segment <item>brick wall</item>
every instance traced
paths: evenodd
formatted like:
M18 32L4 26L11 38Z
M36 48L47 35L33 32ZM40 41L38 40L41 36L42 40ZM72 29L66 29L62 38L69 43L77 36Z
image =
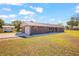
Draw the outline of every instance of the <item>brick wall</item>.
M51 27L46 27L36 26L32 26L31 29L31 34L38 34L51 32L63 32L65 30L63 28Z

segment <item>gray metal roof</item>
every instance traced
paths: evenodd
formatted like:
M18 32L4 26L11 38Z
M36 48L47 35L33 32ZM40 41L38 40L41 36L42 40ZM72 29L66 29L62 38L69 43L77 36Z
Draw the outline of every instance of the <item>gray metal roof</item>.
M49 27L59 27L64 28L64 26L59 25L55 24L51 24L41 23L34 22L26 21L27 22L23 22L21 25L21 28L23 26L27 26L25 25L30 26L38 26Z
M9 28L15 28L15 26L9 26L5 25L1 27L6 28L8 27Z

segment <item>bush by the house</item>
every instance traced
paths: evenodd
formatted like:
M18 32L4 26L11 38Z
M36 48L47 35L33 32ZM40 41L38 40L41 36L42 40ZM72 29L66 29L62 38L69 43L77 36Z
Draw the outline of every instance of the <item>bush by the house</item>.
M0 29L0 33L3 33L3 31L1 27Z

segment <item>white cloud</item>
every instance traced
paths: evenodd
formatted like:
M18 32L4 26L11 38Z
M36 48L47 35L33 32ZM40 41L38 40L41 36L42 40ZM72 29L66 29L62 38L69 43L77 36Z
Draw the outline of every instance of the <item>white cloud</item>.
M20 6L27 2L26 0L18 0L20 1L16 0L11 1L13 0L1 0L0 3L1 4L11 5L15 5Z
M24 10L26 9L21 9L23 10L20 10L19 14L24 15L33 15L34 13L35 12Z
M8 18L15 18L17 16L14 14L10 14L12 15L0 15L0 18L5 18L3 19Z
M55 24L56 20L55 18L50 18L48 21L47 19L48 23L53 24Z
M25 21L31 21L36 22L35 16L37 15L35 14L33 15L29 15L24 17Z
M18 15L12 14L8 16L11 18L14 18Z
M31 21L36 22L36 20L32 18L30 19L26 19L26 21Z
M74 12L79 13L79 4L77 4L76 7L76 11Z
M11 10L10 8L2 8L2 10L8 11L12 11Z
M77 5L76 8L79 9L79 5Z
M16 21L18 19L13 19L10 21Z
M58 20L58 23L62 23L63 21L62 20Z
M23 20L26 21L35 21L33 22L37 21L35 19L36 14L34 12L23 9L21 9L19 13L21 15L23 15Z
M8 16L6 15L0 15L0 18L8 18Z
M79 10L76 10L76 13L79 13Z
M43 8L39 7L35 8L36 11L40 13L44 12L43 11Z
M11 1L13 0L1 0L0 3L1 4L5 4L16 5L20 5L22 3L28 2L25 0L18 0L20 1L16 0Z
M31 6L29 7L33 9L37 12L42 13L43 12L43 8L41 7L35 7Z
M78 0L1 0L0 3L53 3L51 2L56 3L79 3Z
M28 6L33 9L35 7L32 6Z
M11 5L15 5L20 6L24 4L22 3L6 3L4 4Z

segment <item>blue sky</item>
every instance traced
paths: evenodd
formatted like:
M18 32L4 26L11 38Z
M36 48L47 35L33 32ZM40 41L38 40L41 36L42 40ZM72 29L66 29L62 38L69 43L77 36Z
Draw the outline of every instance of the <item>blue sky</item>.
M0 4L0 18L1 18L7 23L12 23L10 22L15 20L28 21L32 21L44 23L53 23L51 24L55 23L55 24L59 23L66 24L66 23L69 19L69 18L75 14L77 13L75 13L76 9L76 4L74 3L69 3L71 4L65 3L25 3L23 4Z

